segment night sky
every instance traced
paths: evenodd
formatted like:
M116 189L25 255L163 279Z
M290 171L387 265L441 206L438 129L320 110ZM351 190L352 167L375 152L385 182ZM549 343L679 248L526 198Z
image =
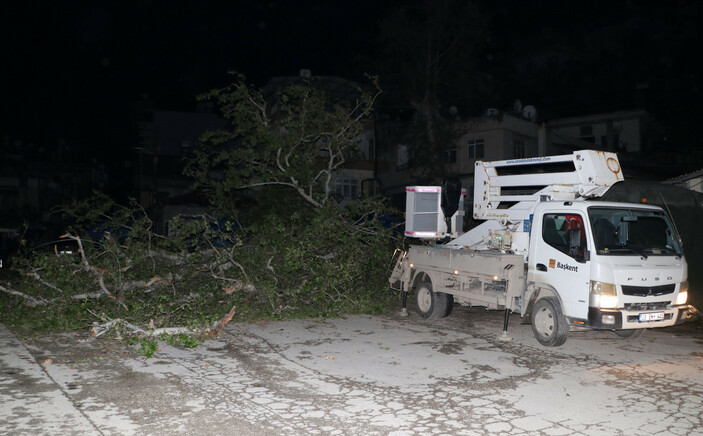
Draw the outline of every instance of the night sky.
M0 14L2 38L2 133L5 138L42 142L49 146L59 138L86 141L105 151L128 146L124 132L130 116L130 101L150 100L163 110L193 110L196 94L228 83L228 70L236 70L260 86L271 76L294 75L302 68L311 69L314 75L335 75L356 80L380 72L381 56L378 24L398 2L362 0L352 1L318 1L202 2L177 0L173 1L95 2L3 3ZM478 3L488 23L476 63L487 83L473 106L509 108L515 98L536 106L544 117L555 117L646 107L676 131L701 122L701 29L701 2L562 2L482 1ZM694 135L678 134L683 148L694 147Z
M262 85L273 75L295 75L301 67L311 69L317 74L346 74L355 52L361 52L373 42L370 38L375 26L372 1L345 2L331 5L319 1L315 6L301 9L296 2L222 2L171 1L165 2L139 1L104 4L97 2L64 2L45 5L2 6L2 49L6 75L2 90L3 132L42 140L58 136L83 137L114 128L131 100L152 99L160 109L193 109L196 94L227 84L227 71L234 70L243 73L256 84Z

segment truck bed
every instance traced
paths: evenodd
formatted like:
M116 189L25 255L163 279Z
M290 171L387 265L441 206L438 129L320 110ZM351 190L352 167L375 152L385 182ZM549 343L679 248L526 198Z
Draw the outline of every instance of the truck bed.
M424 273L431 279L434 292L450 293L459 304L485 306L490 309L503 309L507 308L519 313L520 299L525 287L525 258L521 255L509 254L496 250L473 250L454 248L443 246L411 246L405 259L404 268L412 268L415 272L411 278L409 274L402 276L409 280L405 289L409 289L412 282L420 274Z

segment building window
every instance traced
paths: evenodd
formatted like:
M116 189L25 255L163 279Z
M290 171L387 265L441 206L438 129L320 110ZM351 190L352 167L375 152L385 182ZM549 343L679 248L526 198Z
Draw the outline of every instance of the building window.
M484 141L482 137L478 139L471 139L467 141L468 147L468 159L479 159L484 157Z
M353 200L358 198L359 190L359 180L352 178L337 178L335 181L335 192L337 196L345 200Z
M526 157L526 152L525 141L523 140L514 140L513 142L514 154L514 158L518 159Z
M457 149L456 145L451 145L445 148L445 163L456 163L457 157Z

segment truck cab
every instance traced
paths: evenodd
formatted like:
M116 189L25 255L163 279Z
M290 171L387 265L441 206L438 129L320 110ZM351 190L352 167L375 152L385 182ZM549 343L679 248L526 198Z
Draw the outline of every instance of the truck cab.
M561 310L569 329L590 328L616 330L622 337L640 334L642 327L663 327L677 324L685 314L688 285L686 280L687 268L680 239L668 215L659 207L631 204L590 201L541 202L534 209L527 261L527 285L523 305L527 314L533 312L536 303L540 298L549 297L559 304L553 311ZM532 325L542 331L537 336L540 342L563 341L558 327L550 319L559 315L550 313L549 309L542 309L547 325Z

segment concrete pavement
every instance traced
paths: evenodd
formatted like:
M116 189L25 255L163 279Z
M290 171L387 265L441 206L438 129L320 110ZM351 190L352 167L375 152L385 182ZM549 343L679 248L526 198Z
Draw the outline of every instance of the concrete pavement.
M352 316L344 318L229 325L220 337L190 351L162 344L153 358L146 360L115 341L91 340L82 333L55 335L23 344L5 328L0 328L0 421L9 434L137 434L288 435L311 434L331 435L498 434L590 435L607 434L703 434L703 336L698 329L648 331L637 339L622 339L610 332L572 333L564 346L552 350L538 345L528 325L519 325L519 315L511 316L511 342L498 341L503 315L478 309L457 308L448 319L425 321L416 316Z
M80 433L87 434L100 432L89 418L77 408L65 391L34 358L23 344L4 325L0 324L0 421L5 432L21 434L32 434L39 430L44 433L63 434Z

